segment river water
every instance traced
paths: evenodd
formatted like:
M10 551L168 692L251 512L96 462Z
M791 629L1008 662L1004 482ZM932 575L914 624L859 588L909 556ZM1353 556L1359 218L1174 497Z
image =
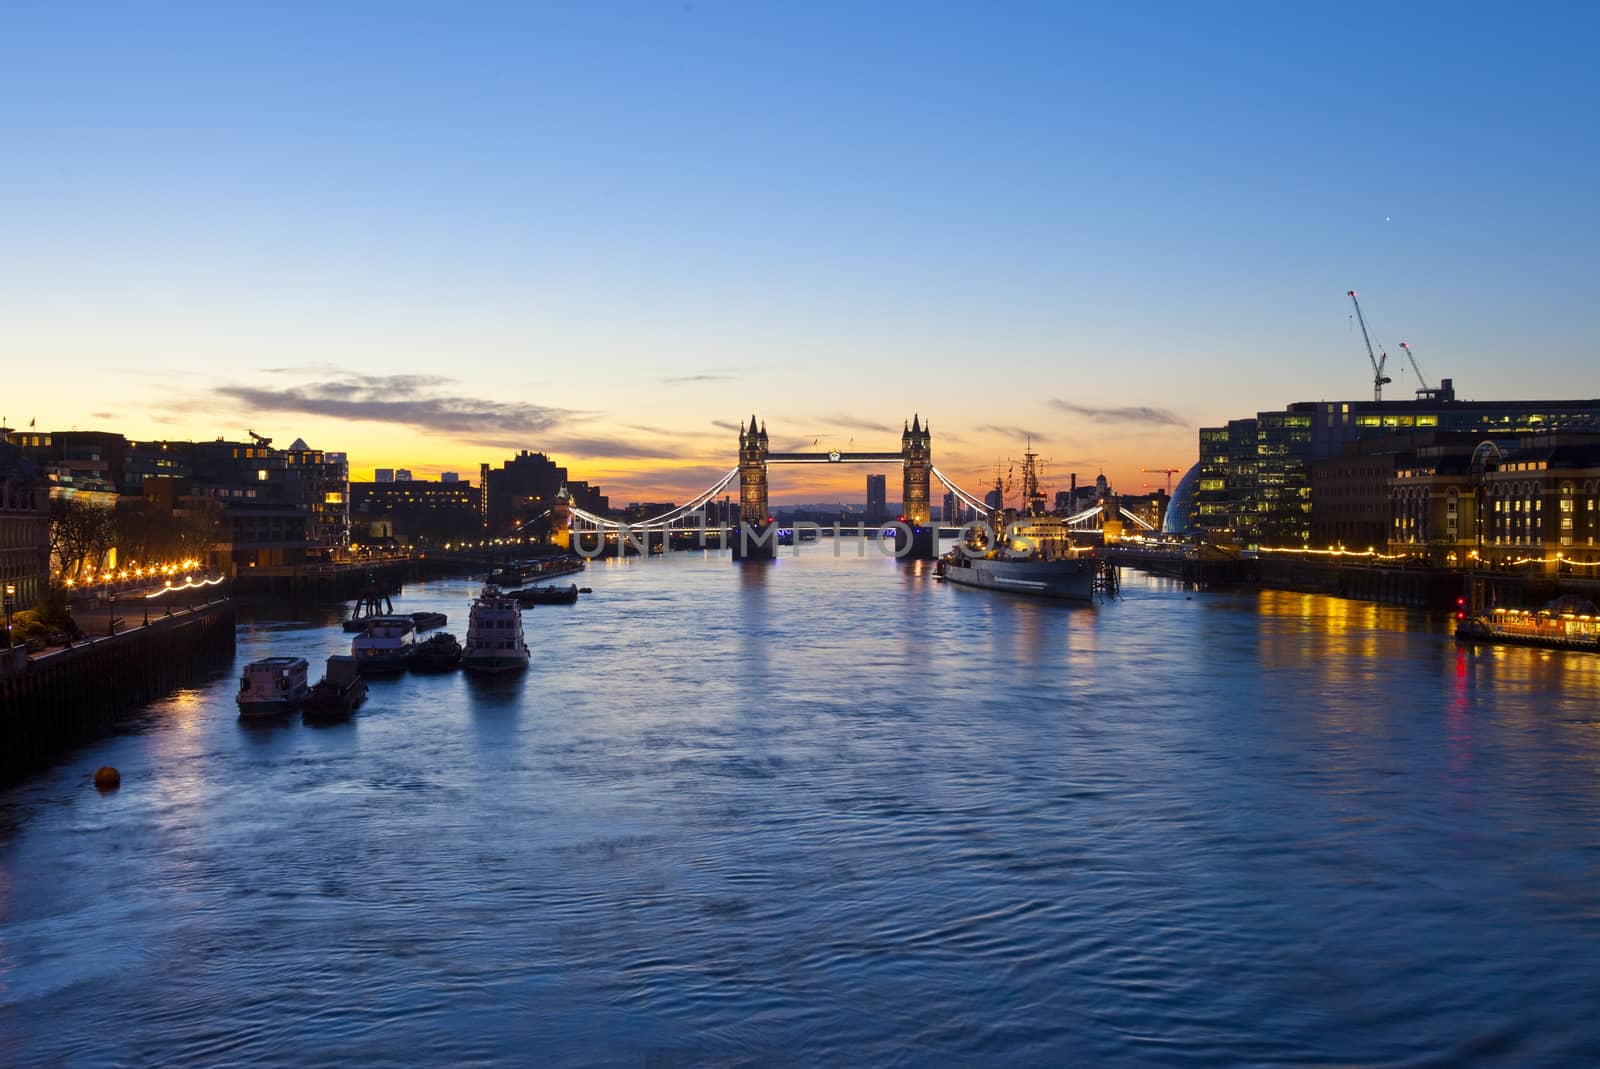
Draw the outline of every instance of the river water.
M1520 649L1458 650L1444 621L1399 609L1292 593L1198 594L1129 572L1120 602L1076 609L943 585L922 569L825 541L771 565L736 566L711 553L593 564L582 603L527 613L536 669L522 678L412 677L374 681L370 702L343 726L241 725L232 702L237 671L157 704L119 733L0 795L0 1065L644 1064L1579 1065L1600 1063L1600 658ZM243 609L238 663L276 653L320 659L348 647L334 604L317 610ZM463 579L409 587L396 610L441 609L459 634L473 587ZM88 781L101 763L121 768L122 789L101 796Z

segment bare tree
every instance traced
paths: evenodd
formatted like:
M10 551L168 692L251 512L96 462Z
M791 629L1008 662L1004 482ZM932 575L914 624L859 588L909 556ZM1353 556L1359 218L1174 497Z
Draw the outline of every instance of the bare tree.
M111 508L76 497L57 497L50 500L50 524L49 543L52 557L66 576L71 577L80 573L89 565L97 566L115 544L115 527Z

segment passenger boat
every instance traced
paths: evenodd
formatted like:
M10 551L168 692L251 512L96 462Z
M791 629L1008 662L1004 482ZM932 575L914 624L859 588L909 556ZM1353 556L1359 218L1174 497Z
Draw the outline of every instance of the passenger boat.
M453 670L460 665L463 651L463 647L452 633L439 633L432 636L416 645L410 666L413 671L422 672L436 672Z
M241 718L263 718L287 714L300 707L308 693L307 678L308 663L304 658L278 656L250 663L245 667L236 699Z
M430 630L445 626L448 621L446 614L432 611L420 611L409 614L418 632Z
M370 675L403 671L411 658L415 645L415 623L409 616L389 615L368 618L367 628L352 641L352 653L363 675Z
M314 685L303 702L302 717L308 720L333 720L347 717L366 700L368 690L366 681L361 677L355 656L335 654L328 658L324 678Z
M486 584L471 607L466 641L461 663L468 670L487 672L501 672L527 669L531 658L524 636L520 609L516 601L492 584Z
M1499 608L1477 614L1462 612L1459 616L1455 635L1460 642L1499 643L1600 653L1600 611L1588 600L1569 595L1550 602L1538 610Z
M580 590L574 583L564 586L532 586L519 591L512 595L520 607L556 604L572 604L577 601Z

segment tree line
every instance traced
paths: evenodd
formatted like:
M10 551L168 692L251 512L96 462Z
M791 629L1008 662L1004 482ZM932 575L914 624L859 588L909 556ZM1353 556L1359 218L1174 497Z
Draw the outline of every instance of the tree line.
M102 570L108 563L114 549L118 563L161 563L191 558L204 559L209 549L224 538L225 526L219 510L213 506L166 510L140 498L122 501L113 507L75 496L51 499L49 547L53 569L67 579Z

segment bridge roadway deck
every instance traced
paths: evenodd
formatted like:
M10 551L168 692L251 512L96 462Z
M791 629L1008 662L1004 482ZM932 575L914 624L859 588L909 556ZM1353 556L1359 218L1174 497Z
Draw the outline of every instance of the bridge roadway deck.
M903 463L904 455L900 452L895 452L841 452L836 455L831 452L805 453L784 453L774 452L766 455L767 463Z

